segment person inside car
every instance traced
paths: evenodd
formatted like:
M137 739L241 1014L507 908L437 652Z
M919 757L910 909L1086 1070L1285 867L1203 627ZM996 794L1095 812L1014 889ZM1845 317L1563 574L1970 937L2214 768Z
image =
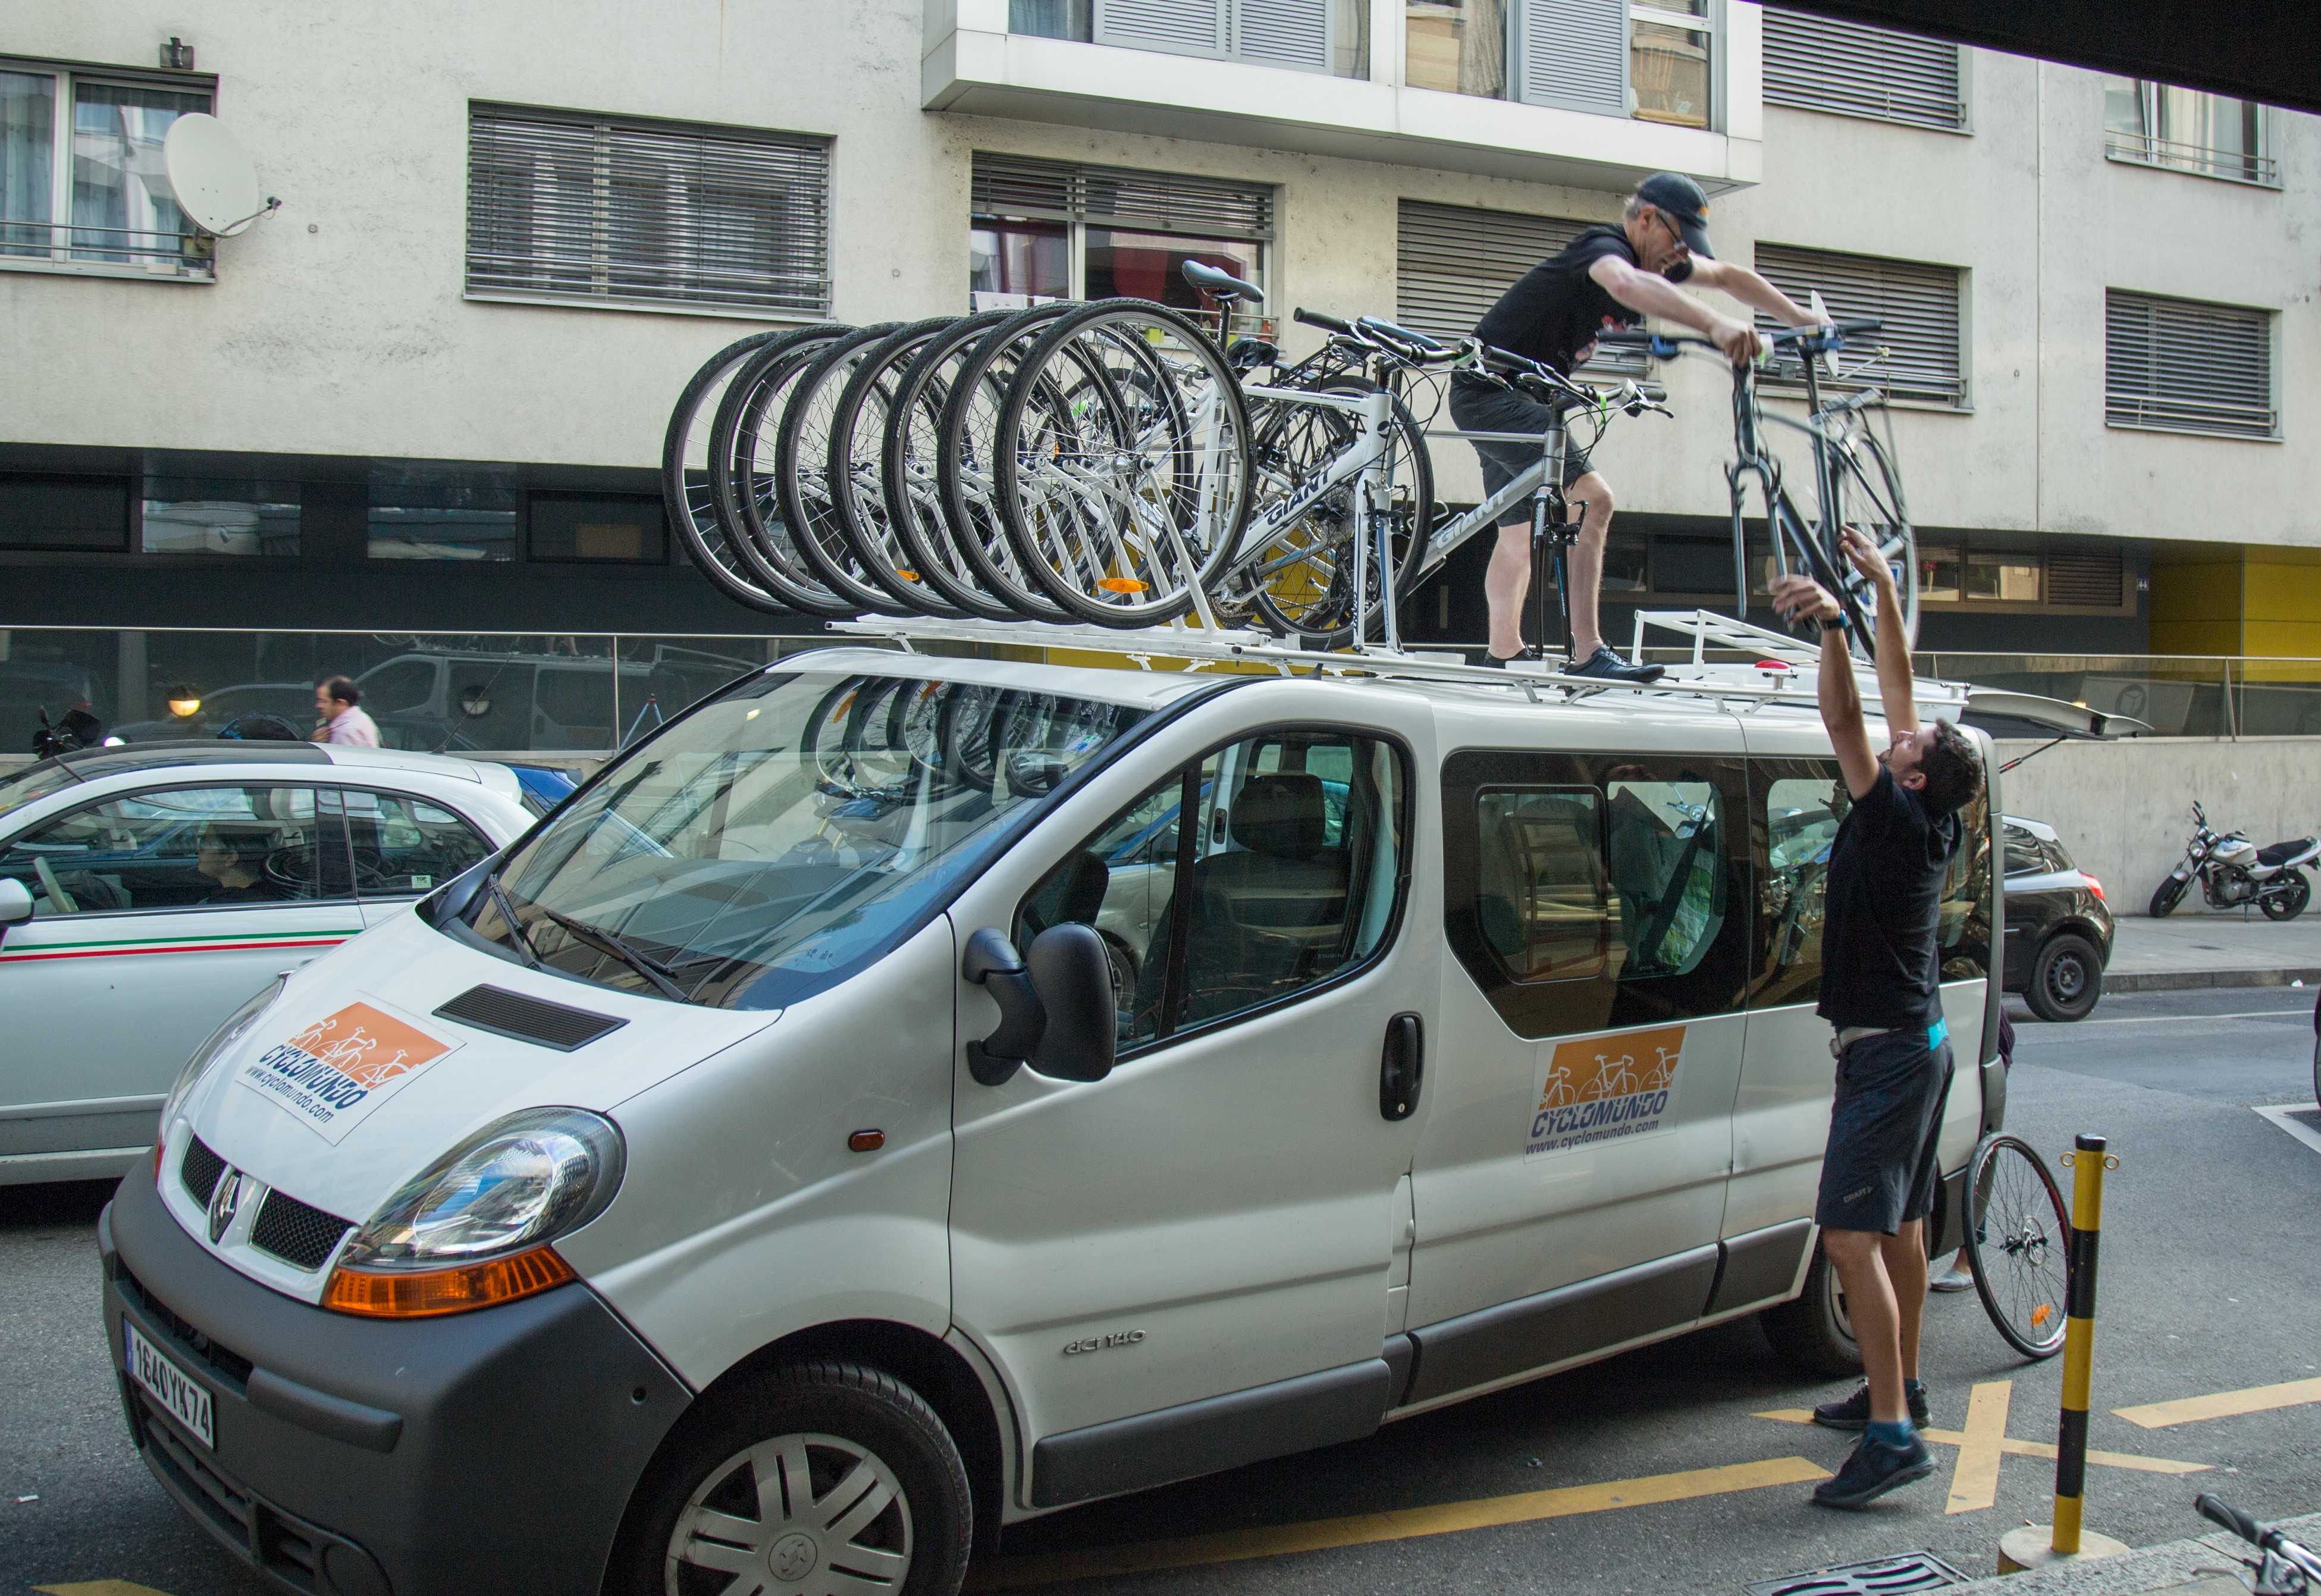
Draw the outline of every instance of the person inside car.
M264 834L214 825L205 827L196 844L196 870L213 883L200 901L205 905L225 906L273 901L277 896L265 877L263 868L270 840Z

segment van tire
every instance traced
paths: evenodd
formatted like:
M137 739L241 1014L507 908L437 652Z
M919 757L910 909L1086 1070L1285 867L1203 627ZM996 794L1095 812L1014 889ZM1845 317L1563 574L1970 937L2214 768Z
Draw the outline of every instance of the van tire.
M682 1419L637 1491L616 1542L604 1586L605 1596L667 1596L669 1559L678 1546L678 1523L705 1489L715 1484L704 1504L740 1511L754 1481L745 1455L764 1443L794 1436L815 1437L808 1448L813 1492L826 1491L858 1467L869 1467L900 1491L893 1504L856 1534L855 1546L897 1546L907 1516L909 1565L897 1596L955 1596L964 1578L974 1538L973 1497L960 1452L936 1411L919 1393L882 1370L847 1361L820 1360L778 1366L710 1394ZM819 1562L830 1548L816 1543L811 1554L794 1546L790 1555ZM848 1548L840 1542L836 1557L843 1567ZM792 1534L794 1543L815 1538Z
M1776 1352L1802 1371L1818 1375L1858 1375L1863 1372L1861 1354L1843 1309L1835 1269L1817 1244L1810 1263L1803 1293L1796 1300L1763 1311L1759 1319Z

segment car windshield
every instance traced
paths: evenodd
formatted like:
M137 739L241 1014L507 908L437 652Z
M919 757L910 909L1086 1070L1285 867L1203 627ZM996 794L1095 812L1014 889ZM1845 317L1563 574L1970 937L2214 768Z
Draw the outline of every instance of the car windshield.
M747 679L641 745L563 806L506 863L469 911L473 931L518 958L606 985L736 1009L781 1007L845 979L918 927L1009 838L1015 821L1146 716L1147 710L1083 699L904 677L787 673Z
M0 780L0 819L5 819L12 811L77 782L81 779L59 761L43 761Z

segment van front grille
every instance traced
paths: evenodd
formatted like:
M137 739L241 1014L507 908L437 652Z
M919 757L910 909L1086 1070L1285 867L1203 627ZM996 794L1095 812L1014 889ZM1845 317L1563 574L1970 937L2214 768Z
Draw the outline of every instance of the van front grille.
M180 1172L182 1185L197 1207L206 1208L217 1184L228 1165L221 1156L196 1136L190 1137L181 1160Z
M314 1271L332 1256L351 1224L278 1190L269 1190L252 1225L251 1245L305 1271Z

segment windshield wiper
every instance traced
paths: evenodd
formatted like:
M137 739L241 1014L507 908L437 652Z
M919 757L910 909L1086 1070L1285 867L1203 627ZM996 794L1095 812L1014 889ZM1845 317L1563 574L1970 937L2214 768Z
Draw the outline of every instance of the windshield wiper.
M618 959L649 979L665 996L680 1002L690 1002L690 997L672 979L669 967L634 949L615 935L595 928L535 901L533 907L572 937Z
M483 884L490 901L501 915L509 930L511 945L518 951L530 968L542 968L542 961L518 921L511 900L492 874L486 874Z

